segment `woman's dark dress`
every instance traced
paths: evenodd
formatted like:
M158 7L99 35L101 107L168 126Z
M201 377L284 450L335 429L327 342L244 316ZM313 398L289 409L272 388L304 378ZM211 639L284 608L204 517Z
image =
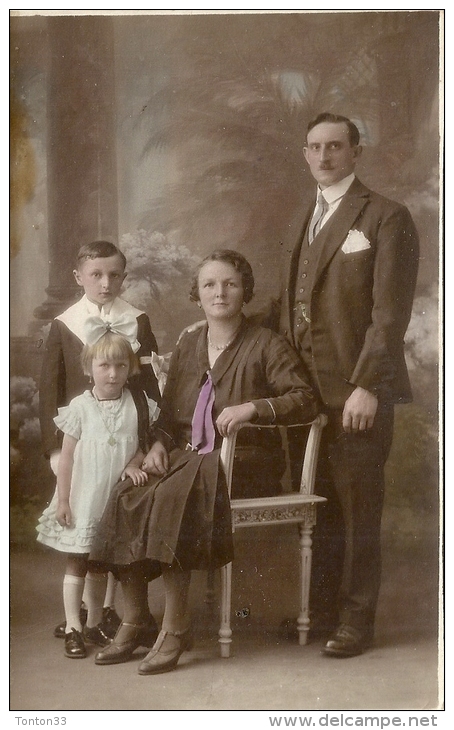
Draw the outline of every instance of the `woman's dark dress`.
M149 580L160 573L160 564L178 564L185 570L217 568L231 561L233 553L229 500L223 471L219 461L221 437L216 433L215 449L211 454L200 455L185 448L191 441L191 422L199 392L210 369L207 351L207 325L197 331L185 334L173 353L159 418L155 425L155 437L162 441L169 452L170 470L163 478L151 477L145 487L135 487L129 479L117 485L106 508L89 559L114 572L116 567L142 561ZM316 415L315 402L301 361L284 338L267 329L251 325L245 318L234 342L219 356L211 370L216 395L213 411L214 422L224 407L252 401L257 410L256 424L310 422ZM277 493L284 466L278 429L241 429L238 435L234 475L233 496L265 496Z

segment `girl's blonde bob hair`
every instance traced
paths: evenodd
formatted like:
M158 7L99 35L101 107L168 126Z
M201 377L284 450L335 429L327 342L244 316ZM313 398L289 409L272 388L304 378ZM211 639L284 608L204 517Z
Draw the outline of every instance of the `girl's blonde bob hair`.
M92 365L93 359L104 359L111 363L120 360L128 360L129 364L129 376L138 374L140 369L139 362L128 341L122 336L112 332L108 331L95 343L91 345L85 345L81 354L81 362L84 374L90 376L92 375Z

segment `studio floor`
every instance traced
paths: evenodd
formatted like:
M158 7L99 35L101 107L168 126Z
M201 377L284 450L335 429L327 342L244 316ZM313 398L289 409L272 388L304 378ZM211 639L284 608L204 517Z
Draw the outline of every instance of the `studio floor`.
M279 630L282 622L297 615L297 534L291 527L276 531L271 528L252 530L237 540L234 568L232 657L220 658L217 640L218 622L218 595L212 605L206 603L206 574L194 572L191 587L191 603L196 642L192 651L183 655L175 672L149 677L137 675L138 660L146 651L138 648L131 661L117 666L97 666L94 662L95 647L86 659L70 660L63 655L63 641L53 637L53 627L63 619L61 592L64 558L37 545L33 551L13 551L10 560L10 711L128 710L195 710L200 711L251 710L284 711L327 710L426 711L443 708L442 653L438 628L438 565L385 553L375 643L364 655L348 659L329 658L321 654L319 641L301 647ZM163 608L163 587L160 579L150 584L149 597L151 610L159 621ZM119 590L117 609L121 616L121 594Z

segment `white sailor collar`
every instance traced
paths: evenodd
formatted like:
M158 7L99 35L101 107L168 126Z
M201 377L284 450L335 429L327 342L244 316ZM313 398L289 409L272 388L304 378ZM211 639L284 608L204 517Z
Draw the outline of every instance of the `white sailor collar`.
M97 304L90 301L85 294L81 299L55 318L64 323L73 334L78 337L83 344L86 344L85 329L85 323L88 317L92 316L96 316L100 317L107 322L113 322L122 315L129 314L135 321L143 312L119 297L115 299L107 306L103 306L100 311Z

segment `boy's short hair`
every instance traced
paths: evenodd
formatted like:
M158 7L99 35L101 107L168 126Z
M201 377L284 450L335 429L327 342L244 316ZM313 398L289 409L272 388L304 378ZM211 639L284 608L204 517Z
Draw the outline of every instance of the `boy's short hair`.
M108 330L96 343L90 345L86 344L83 348L81 355L81 363L84 374L90 376L92 375L91 366L94 358L105 359L110 362L127 359L129 363L129 376L138 374L140 370L139 362L129 342L122 336Z
M122 261L125 269L127 263L126 258L122 251L114 244L108 241L100 240L83 245L79 250L77 256L77 267L80 267L83 262L89 259L102 258L106 258L118 255Z

